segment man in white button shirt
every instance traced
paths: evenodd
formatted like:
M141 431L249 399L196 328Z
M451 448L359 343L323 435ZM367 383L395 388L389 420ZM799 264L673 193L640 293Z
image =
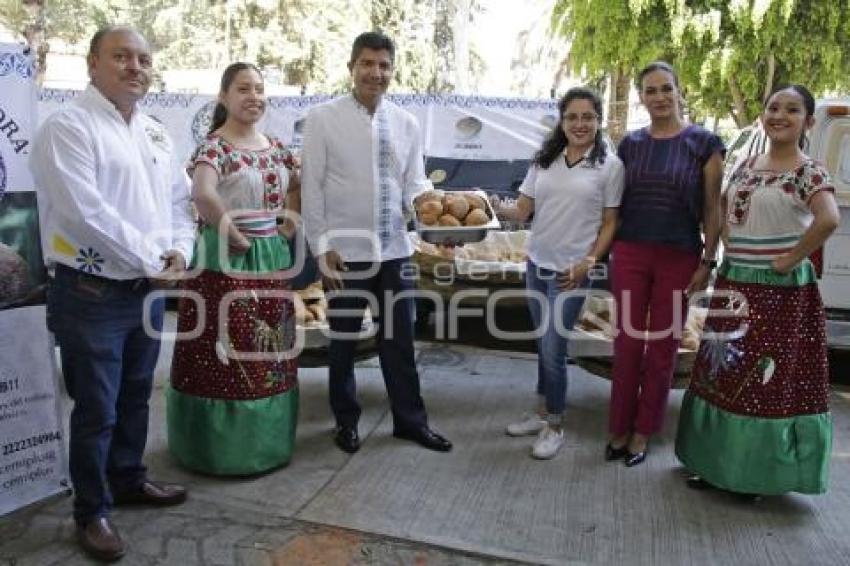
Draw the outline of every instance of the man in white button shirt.
M149 89L152 67L150 48L144 38L130 28L109 26L92 37L88 59L90 85L72 104L47 118L35 140L30 165L38 186L42 239L46 261L54 276L48 290L48 323L60 347L65 384L74 404L70 422L70 472L75 491L74 512L79 542L88 553L101 560L116 560L124 554L126 546L107 518L113 504L138 503L168 505L182 502L187 497L184 487L148 481L142 460L148 428L148 405L159 348L158 340L148 335L143 318L158 332L162 327L163 299L144 304L151 287L165 287L182 275L191 256L194 236L187 177L173 165L172 145L162 125L138 111L137 103Z
M357 402L353 365L355 341L369 294L375 301L372 307L378 323L377 337L379 357L393 415L395 437L414 441L432 450L449 451L452 443L429 428L415 362L413 339L413 298L396 296L413 288L412 270L406 268L413 250L406 231L405 212L411 209L414 198L431 186L425 175L419 127L414 117L383 97L393 76L395 46L390 38L378 33L368 32L356 37L348 65L354 85L352 93L316 107L308 114L302 154L302 208L307 239L318 260L325 288L330 291L329 324L333 334L329 350L329 400L337 425L333 439L341 449L352 454L360 448L357 424L362 410Z

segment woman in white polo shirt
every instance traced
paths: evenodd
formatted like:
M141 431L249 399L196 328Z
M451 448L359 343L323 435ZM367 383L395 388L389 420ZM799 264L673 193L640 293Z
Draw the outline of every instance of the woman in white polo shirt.
M520 190L521 195L514 207L498 207L497 212L506 219L525 221L534 214L529 242L526 281L529 292L529 308L535 328L540 329L542 335L537 339L538 359L537 409L518 422L509 425L505 431L512 436L537 435L531 455L539 459L553 459L564 442L562 422L566 399L567 379L567 331L571 330L584 302L584 295L573 290L589 287L588 271L609 249L616 229L618 209L623 191L624 169L618 157L608 152L599 128L602 118L602 103L597 94L587 88L571 88L559 102L560 121L536 155Z

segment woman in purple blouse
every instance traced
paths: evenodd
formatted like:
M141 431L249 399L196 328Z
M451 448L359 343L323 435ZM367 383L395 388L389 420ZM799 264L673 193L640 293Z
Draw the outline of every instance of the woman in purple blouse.
M610 404L609 439L605 452L606 460L624 459L626 466L634 466L645 460L649 438L661 430L683 325L687 315L688 296L705 288L713 268L720 229L720 191L724 145L716 135L683 119L681 95L675 70L666 62L654 62L641 71L637 81L641 101L648 110L651 120L650 126L629 133L619 145L618 154L626 167L625 188L620 211L621 220L612 250L611 279L617 306L617 335L614 342L613 384Z

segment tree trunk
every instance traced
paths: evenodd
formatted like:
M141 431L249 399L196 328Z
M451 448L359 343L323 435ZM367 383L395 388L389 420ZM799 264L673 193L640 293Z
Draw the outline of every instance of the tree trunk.
M432 77L427 91L435 93L451 92L454 88L452 69L454 64L454 46L453 27L451 23L449 0L440 0L435 3L433 42L435 54Z
M768 56L767 63L767 69L763 99L761 100L766 101L771 92L773 88L776 64L775 56L773 52L770 52Z
M47 57L49 50L49 44L46 40L46 14L47 0L24 0L23 4L30 18L29 23L24 27L23 34L28 45L35 55L36 71L36 84L41 87L45 78L47 67Z
M631 79L630 74L619 69L615 69L611 75L611 84L609 92L608 110L607 133L616 146L625 135L627 128L628 117L629 95L631 83Z
M733 76L729 76L728 79L729 86L734 106L734 110L731 114L736 123L737 127L741 128L749 124L750 122L745 101L743 96Z
M453 42L455 77L455 87L457 92L464 94L469 93L469 52L468 29L470 14L470 0L456 0L452 2L454 11L453 16Z

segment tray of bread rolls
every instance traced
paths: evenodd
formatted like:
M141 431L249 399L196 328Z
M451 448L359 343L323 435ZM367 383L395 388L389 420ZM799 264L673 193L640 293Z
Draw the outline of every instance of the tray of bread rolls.
M320 282L316 282L303 289L295 292L294 306L296 325L303 334L303 346L305 350L324 348L329 345L329 326L327 318L328 302ZM363 339L371 339L372 316L367 306L365 311L360 333Z
M415 208L415 224L416 230L422 240L432 244L461 244L483 241L489 230L499 229L501 225L494 212L485 192L480 190L445 190L434 189L425 192L416 199Z

